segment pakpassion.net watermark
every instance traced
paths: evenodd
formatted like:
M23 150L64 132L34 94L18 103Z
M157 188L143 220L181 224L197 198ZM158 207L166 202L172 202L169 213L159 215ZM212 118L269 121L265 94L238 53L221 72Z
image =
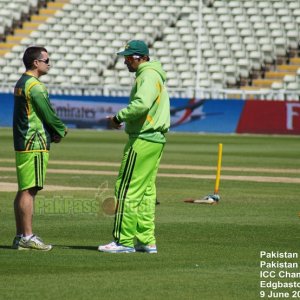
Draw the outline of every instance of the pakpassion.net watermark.
M38 195L35 200L34 207L34 215L46 215L50 216L65 215L73 216L84 215L89 215L98 217L105 216L115 216L117 202L114 197L111 196L111 192L108 187L108 183L104 182L99 186L95 195L90 198L83 198L72 195L66 195L47 197L42 195ZM130 213L138 210L137 202L139 201L134 201L134 203L127 201L123 204L120 200L119 206L125 207L123 206L126 205L126 212ZM142 206L144 207L139 207L139 210L147 211L153 203L148 202L150 203Z
M107 214L103 209L103 204L105 204L104 207L107 207L106 203L108 200L111 201L110 198L102 200L96 199L86 199L76 198L72 196L56 196L52 198L43 197L39 197L35 200L34 211L35 215L58 215L62 214L67 215L71 215L90 214L94 215ZM114 206L114 200L112 197L113 204ZM108 213L109 216L112 213Z
M85 215L87 214L96 216L100 216L104 215L109 216L114 215L116 202L114 198L111 195L111 191L109 191L108 182L104 182L99 185L95 194L89 198L84 197L80 197L72 195L64 195L48 197L42 195L38 195L35 200L34 207L34 211L35 215Z

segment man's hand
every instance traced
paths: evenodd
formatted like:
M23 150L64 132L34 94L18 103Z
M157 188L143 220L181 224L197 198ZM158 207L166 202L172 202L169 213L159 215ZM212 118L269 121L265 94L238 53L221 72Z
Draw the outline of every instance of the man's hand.
M108 119L108 126L109 128L120 129L122 127L122 123L119 123L116 118L115 116L109 116L105 117Z
M54 134L51 138L51 141L55 143L59 143L60 142L62 138L58 135Z

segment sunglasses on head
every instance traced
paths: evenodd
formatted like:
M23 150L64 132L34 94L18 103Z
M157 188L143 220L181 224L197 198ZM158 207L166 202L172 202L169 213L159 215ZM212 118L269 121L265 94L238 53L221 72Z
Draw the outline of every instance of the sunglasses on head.
M45 64L49 64L49 60L50 62L49 58L45 60L43 59L38 59L38 61L41 61L45 63Z

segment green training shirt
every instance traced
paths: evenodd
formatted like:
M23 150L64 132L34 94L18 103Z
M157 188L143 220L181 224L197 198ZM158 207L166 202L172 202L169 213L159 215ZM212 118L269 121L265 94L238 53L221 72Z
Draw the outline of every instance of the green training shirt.
M164 84L166 79L166 75L158 61L141 63L136 72L136 79L131 91L129 105L125 108L119 111L116 116L119 121L126 123L125 130L129 135L132 138L138 137L152 142L165 143L166 141L164 134L169 130L170 124L170 103L168 94Z
M14 145L15 151L47 151L50 149L51 137L54 135L59 135L60 137L64 137L66 133L66 128L65 126L56 114L50 103L47 89L39 79L33 76L30 72L24 73L16 84L14 92L14 103L13 126Z

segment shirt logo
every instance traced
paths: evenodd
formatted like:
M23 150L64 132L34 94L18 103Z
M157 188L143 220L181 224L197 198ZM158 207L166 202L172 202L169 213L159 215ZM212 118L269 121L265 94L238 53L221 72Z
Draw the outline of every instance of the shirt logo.
M14 91L14 95L17 96L21 96L22 94L22 89L20 88L15 88Z

